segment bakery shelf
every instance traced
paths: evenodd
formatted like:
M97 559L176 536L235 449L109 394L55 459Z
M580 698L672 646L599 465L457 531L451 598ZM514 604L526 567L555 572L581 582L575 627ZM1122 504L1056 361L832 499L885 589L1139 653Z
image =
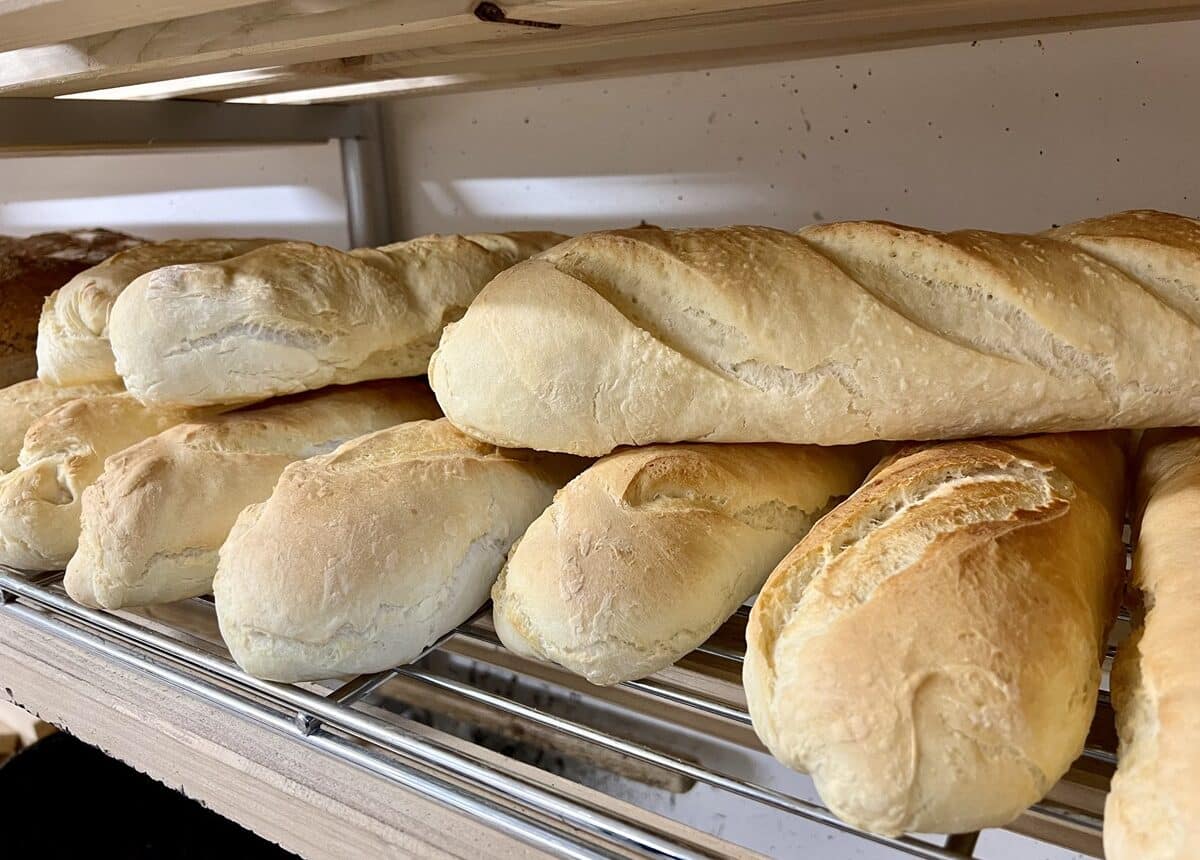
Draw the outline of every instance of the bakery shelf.
M315 101L486 89L552 81L701 68L1006 36L1200 17L1200 4L1186 0L1126 2L1119 0L803 0L514 0L500 3L457 0L430 2L344 0L308 7L283 0L89 4L81 0L32 0L0 6L0 95L45 96L97 93L116 98L186 97L219 100L239 98Z
M394 240L385 192L385 165L379 105L373 102L354 105L244 105L175 100L148 102L68 101L51 99L0 99L0 157L29 154L68 154L83 151L133 152L174 147L223 146L339 142L351 244L355 247L382 245Z
M472 738L508 735L684 797L693 786L704 786L737 801L820 824L890 847L897 855L945 859L974 857L978 835L889 839L861 833L837 820L814 799L724 770L695 752L677 749L680 731L701 735L766 761L783 777L796 777L766 757L750 729L740 686L737 644L745 616L737 616L702 649L651 680L597 689L551 666L526 661L500 648L484 611L411 666L334 685L281 685L254 679L237 669L220 643L211 602L194 600L137 613L110 614L79 607L64 595L57 574L31 578L4 568L0 572L0 664L6 668L0 682L8 697L268 837L308 856L333 856L347 849L466 855L484 844L507 855L702 857L748 856L747 849L497 752L405 717L414 707L473 728ZM1048 797L1011 826L1017 832L1100 857L1101 808L1111 764L1111 712L1100 707L1092 747ZM571 707L559 713L488 681L516 674L539 682ZM675 738L661 730L647 742L645 725L671 725ZM642 725L642 735L613 727Z

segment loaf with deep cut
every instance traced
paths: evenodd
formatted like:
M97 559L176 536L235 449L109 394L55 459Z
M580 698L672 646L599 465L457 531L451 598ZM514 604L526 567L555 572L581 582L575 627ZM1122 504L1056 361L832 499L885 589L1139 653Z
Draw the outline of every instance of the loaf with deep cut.
M641 678L670 665L705 641L765 580L775 566L832 504L855 489L871 464L871 452L859 449L765 444L731 445L681 444L622 449L598 461L561 490L515 546L492 591L494 625L504 645L518 653L559 664L599 685Z
M1115 617L1123 571L1124 433L1081 433L948 443L902 453L880 467L857 492L823 518L772 573L750 612L743 680L754 729L774 756L797 770L809 772L826 806L851 825L891 836L906 831L958 833L1005 825L1046 794L1081 752L1094 714L1108 629Z
M445 323L459 318L484 285L502 270L565 239L554 233L512 233L423 237L378 248L347 252L307 243L282 243L221 262L162 268L135 281L114 304L110 328L117 369L129 390L145 403L188 405L250 401L337 384L424 374Z
M268 500L245 508L222 547L213 588L221 633L237 663L254 676L288 682L379 671L413 660L431 644L483 606L509 548L584 463L573 457L497 448L465 436L444 420L410 422L350 441L333 452L288 465Z
M429 388L416 380L371 382L347 387L333 387L197 422L178 425L109 457L102 474L82 495L80 547L66 569L65 588L76 602L113 609L167 602L209 593L217 563L217 553L241 510L268 498L281 472L290 462L329 452L350 439L408 421L437 418L440 414Z
M276 240L262 239L182 239L140 245L117 253L100 263L78 274L46 299L38 324L37 345L37 371L40 379L54 385L65 386L99 382L118 382L109 336L109 319L115 300L132 281L147 272L172 264L218 260L244 253L251 249Z
M1049 431L1200 424L1200 220L1143 210L1096 219L1038 235L1012 235L969 230L945 234L871 221L812 226L797 234L757 227L681 230L647 228L583 235L502 273L489 284L460 321L448 327L430 365L431 384L447 417L467 433L497 444L598 456L624 445L687 441L841 444L874 439L934 439Z
M1134 519L1133 591L1142 598L1134 613L1134 631L1119 648L1110 682L1120 741L1118 764L1104 808L1104 855L1111 860L1190 860L1200 856L1200 666L1195 656L1200 652L1200 433L1194 431L1147 434L1143 441Z

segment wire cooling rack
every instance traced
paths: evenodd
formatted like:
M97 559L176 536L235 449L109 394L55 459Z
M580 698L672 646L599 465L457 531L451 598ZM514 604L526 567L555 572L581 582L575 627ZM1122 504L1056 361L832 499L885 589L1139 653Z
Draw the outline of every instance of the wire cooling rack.
M448 670L448 660L422 659L411 665L353 679L326 689L261 681L239 670L215 635L215 613L208 599L186 601L187 613L115 614L85 608L68 599L61 587L61 572L31 576L0 566L0 611L12 613L31 625L149 675L247 719L254 720L320 752L340 758L473 817L522 840L564 857L597 858L639 856L679 858L713 857L712 850L653 825L653 816L631 819L606 804L559 791L438 740L437 734L417 734L379 708L363 708L363 703L395 700L392 690L420 707L437 700L459 715L492 714L582 751L601 768L640 768L674 778L679 786L703 785L737 799L891 848L900 856L957 860L975 857L979 833L891 838L863 832L843 823L819 803L619 733L611 719L603 727L522 701L519 697ZM552 667L518 658L500 647L486 608L428 650L476 667L561 686L563 693L597 700L605 707L711 733L759 751L739 685L747 610L737 613L718 633L680 664L686 669L608 688L593 688ZM1073 847L1100 834L1103 790L1115 759L1111 709L1103 692L1085 754L1057 788L1012 827L1050 843ZM194 630L196 617L207 623L208 638Z

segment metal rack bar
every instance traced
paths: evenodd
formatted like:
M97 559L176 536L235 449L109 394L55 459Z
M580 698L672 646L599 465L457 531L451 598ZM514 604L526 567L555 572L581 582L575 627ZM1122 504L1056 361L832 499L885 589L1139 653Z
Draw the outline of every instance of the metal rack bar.
M382 138L383 134L382 109L378 101L360 104L358 119L362 126L355 136L341 136L340 147L350 242L353 247L379 246L394 241L388 203L386 158Z
M395 669L367 675L361 675L347 682L329 694L326 698L340 705L347 706L363 699L396 675ZM310 735L321 726L321 721L310 714L300 711L295 716L294 720L297 728L305 735Z
M695 765L689 762L644 746L600 732L583 725L536 709L474 687L418 670L400 669L397 674L490 707L496 710L621 753L642 762L653 765L725 791L877 843L897 849L913 856L943 860L960 860L965 855L908 837L890 838L861 831L839 820L825 807Z
M650 678L646 679L621 682L620 686L646 693L673 703L684 706L743 725L751 725L750 715L743 709L737 708L716 700L683 690ZM497 646L502 644L494 633L476 628L469 625L462 625L455 632L470 638Z
M354 105L252 105L194 101L112 101L0 98L0 151L159 147L189 145L238 145L324 142L333 139L357 139L375 130L375 111Z
M0 155L107 149L133 150L196 145L228 146L274 144L317 143L339 140L349 239L353 247L376 246L394 241L387 195L387 174L380 104L374 101L351 105L265 105L175 100L146 101L64 100L37 98L0 98Z
M621 856L612 852L590 849L549 828L537 820L515 812L483 796L473 796L442 780L401 764L381 758L326 733L300 734L308 744L325 753L348 760L410 789L421 792L465 813L487 820L502 830L527 842L579 860L605 860ZM124 646L106 641L98 635L60 623L47 613L26 606L12 605L7 610L33 625L131 666L240 715L259 722L285 734L296 734L297 726L286 717L145 657Z
M144 647L187 666L264 697L291 710L312 714L330 727L375 744L393 754L476 785L484 786L535 812L546 814L599 838L649 856L693 860L713 856L708 852L615 816L599 806L564 798L537 784L465 756L447 744L405 730L302 689L254 678L233 664L116 617L75 604L70 599L22 580L19 576L0 567L0 589L71 619ZM24 616L29 609L9 603L5 608ZM285 719L290 730L295 731L294 719Z
M747 725L753 725L749 713L742 709L679 689L653 679L622 682L622 686L640 691L679 705ZM1086 811L1049 799L1044 799L1029 807L1031 811L1080 829L1099 834L1102 829L1102 822ZM1115 764L1116 756L1109 751L1093 747L1085 747L1082 757ZM498 638L483 631L465 626L459 628L458 633L493 644L499 644ZM832 818L832 826L860 835L872 836L846 826L821 807L816 807ZM698 781L713 784L710 780L689 773L684 774ZM781 808L778 803L763 797L755 797L762 802ZM734 793L743 793L731 786L720 786ZM807 817L803 812L790 808L786 810ZM653 762L664 769L671 770L669 765ZM965 856L951 853L934 856ZM1106 702L1106 695L1101 691L1101 700ZM721 775L706 772L710 778ZM817 819L824 823L831 823L823 818ZM902 850L906 850L903 846L891 845ZM784 795L786 800L797 801ZM402 669L399 674L406 675Z
M42 627L70 637L99 638L110 646L102 652L136 666L149 663L160 678L167 670L191 679L181 686L222 705L230 695L241 704L233 710L277 728L285 721L289 733L322 750L359 763L336 746L342 734L362 740L417 767L467 783L517 801L526 818L551 819L569 824L577 841L584 830L583 849L617 845L647 856L696 857L709 856L704 850L628 820L595 803L586 803L503 771L459 750L354 709L352 705L395 676L409 680L499 713L757 803L861 837L917 857L958 860L974 856L971 833L948 838L945 847L907 836L894 839L864 833L840 821L821 805L707 767L414 666L361 676L323 696L297 687L254 679L225 658L118 617L77 605L50 585L62 574L43 575L36 582L0 567L0 600L24 619L32 612ZM650 680L625 685L703 713L749 722L744 710ZM1099 833L1100 821L1093 812L1048 798L1031 808L1035 815L1075 830ZM475 618L430 647L429 653L457 634L495 644L499 640ZM389 760L352 744L350 748L370 759L362 765L389 778ZM407 786L414 777L405 775L394 780ZM440 798L436 786L427 795Z

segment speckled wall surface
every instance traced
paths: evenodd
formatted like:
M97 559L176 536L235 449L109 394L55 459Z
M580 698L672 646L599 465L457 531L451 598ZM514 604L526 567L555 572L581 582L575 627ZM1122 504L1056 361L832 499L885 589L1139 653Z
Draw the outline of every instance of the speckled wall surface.
M514 90L394 101L390 106L394 173L392 194L400 233L542 226L576 231L648 220L668 226L755 222L793 228L815 220L873 217L943 228L969 226L1026 231L1122 208L1148 206L1200 214L1200 22L1088 31L716 70L552 85Z

